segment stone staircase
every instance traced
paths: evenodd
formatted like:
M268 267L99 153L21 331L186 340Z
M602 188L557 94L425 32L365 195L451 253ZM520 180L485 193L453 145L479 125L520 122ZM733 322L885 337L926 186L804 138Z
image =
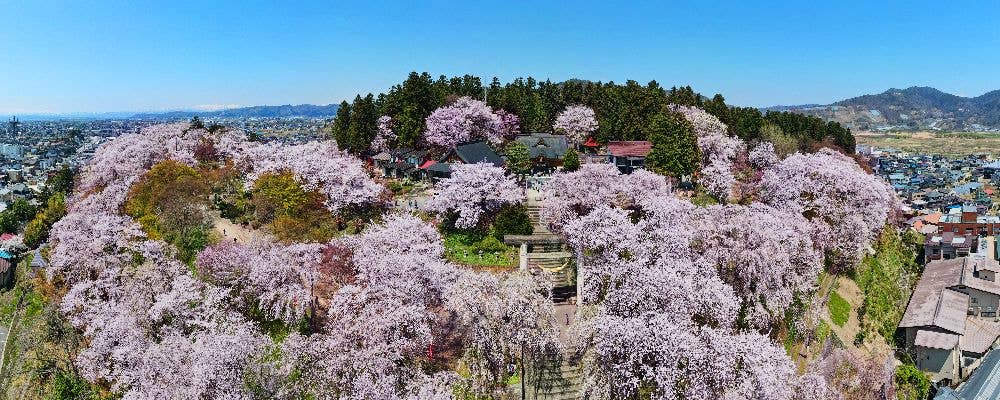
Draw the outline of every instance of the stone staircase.
M534 252L528 254L528 264L532 267L536 267L549 276L555 286L573 286L575 281L574 271L572 267L572 254L561 249L553 251L542 248L541 250L537 244Z
M530 204L526 206L527 212L532 222L535 234L551 234L552 232L548 230L547 221L542 221L541 216L541 207L536 204Z
M550 231L546 222L541 220L540 207L529 202L526 208L534 229L533 237L548 237L533 244L532 251L527 254L529 268L538 273L546 274L554 285L552 299L558 309L567 307L571 320L575 317L575 306L568 301L576 295L575 278L575 271L572 267L574 258L573 254L565 249L565 244ZM526 399L535 400L581 400L582 374L581 365L573 363L562 357L554 357L544 362L539 370L528 374L525 380L526 390ZM564 330L568 328L568 322L566 326L561 327L560 340L564 339ZM518 386L515 398L520 399L520 390Z
M526 400L577 400L582 399L581 393L582 381L582 368L577 364L573 364L566 360L552 362L540 370L534 378L527 381Z

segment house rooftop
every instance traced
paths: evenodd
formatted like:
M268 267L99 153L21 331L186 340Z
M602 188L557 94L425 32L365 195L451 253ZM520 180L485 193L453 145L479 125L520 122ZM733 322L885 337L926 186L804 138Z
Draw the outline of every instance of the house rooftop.
M946 387L939 389L938 394L933 398L936 400L963 400L986 399L995 399L1000 398L1000 386L997 382L1000 378L1000 351L991 351L983 358L979 367L975 369L967 381L963 383L955 390Z
M965 328L965 319L969 302L969 296L947 288L961 284L962 271L968 261L968 256L956 259L931 261L926 265L925 270L913 292L899 325L900 328L911 327L935 326L956 334L961 334Z
M454 152L463 162L470 164L484 162L490 163L496 166L501 166L504 164L503 159L485 142L479 141L459 145L455 147Z
M612 141L608 143L608 149L611 154L616 157L645 157L651 150L652 144L648 141Z
M962 351L983 354L987 352L1000 335L1000 322L993 321L970 316L966 318L966 329L960 340L960 347Z
M953 349L959 342L959 335L957 334L938 332L926 330L918 330L914 340L914 345L922 347L948 350Z
M520 143L524 144L528 149L531 157L534 158L543 157L549 159L558 159L563 157L567 151L569 147L566 136L547 133L532 133L518 136L515 140Z

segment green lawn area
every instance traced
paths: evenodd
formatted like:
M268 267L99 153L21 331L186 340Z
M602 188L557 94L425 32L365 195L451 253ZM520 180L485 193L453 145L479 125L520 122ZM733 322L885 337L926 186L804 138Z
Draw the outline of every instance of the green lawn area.
M848 319L851 307L849 303L835 291L831 291L828 306L831 319L835 324L841 327L845 325Z
M516 263L517 253L513 247L504 245L490 237L474 233L446 233L444 239L445 255L448 260L456 263L473 266L494 267L513 267Z

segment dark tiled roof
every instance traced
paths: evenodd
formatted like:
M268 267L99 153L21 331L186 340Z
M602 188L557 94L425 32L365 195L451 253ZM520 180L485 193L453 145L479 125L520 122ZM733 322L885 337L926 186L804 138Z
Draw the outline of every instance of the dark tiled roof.
M426 169L427 171L448 174L451 170L451 164L447 163L443 163L439 162L431 165Z
M487 162L497 166L502 166L504 163L502 158L485 142L476 142L468 143L456 146L455 153L463 162L470 164L474 163Z
M411 152L414 151L412 148L408 148L404 147L403 148L399 148L391 150L390 153L394 156L398 157L402 157Z
M415 150L406 154L407 157L414 157L421 158L425 156L429 153L427 150Z
M565 154L568 149L568 144L565 136L546 133L530 133L532 134L518 136L516 140L520 143L524 144L528 149L532 158L542 157L550 159L561 159Z

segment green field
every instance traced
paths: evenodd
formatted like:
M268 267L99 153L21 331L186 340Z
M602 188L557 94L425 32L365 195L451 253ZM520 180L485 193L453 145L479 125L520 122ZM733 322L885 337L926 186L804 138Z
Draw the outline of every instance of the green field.
M929 132L896 132L892 133L856 133L857 144L865 144L883 148L894 148L910 152L960 157L972 154L1000 154L1000 133L958 132L949 133Z

